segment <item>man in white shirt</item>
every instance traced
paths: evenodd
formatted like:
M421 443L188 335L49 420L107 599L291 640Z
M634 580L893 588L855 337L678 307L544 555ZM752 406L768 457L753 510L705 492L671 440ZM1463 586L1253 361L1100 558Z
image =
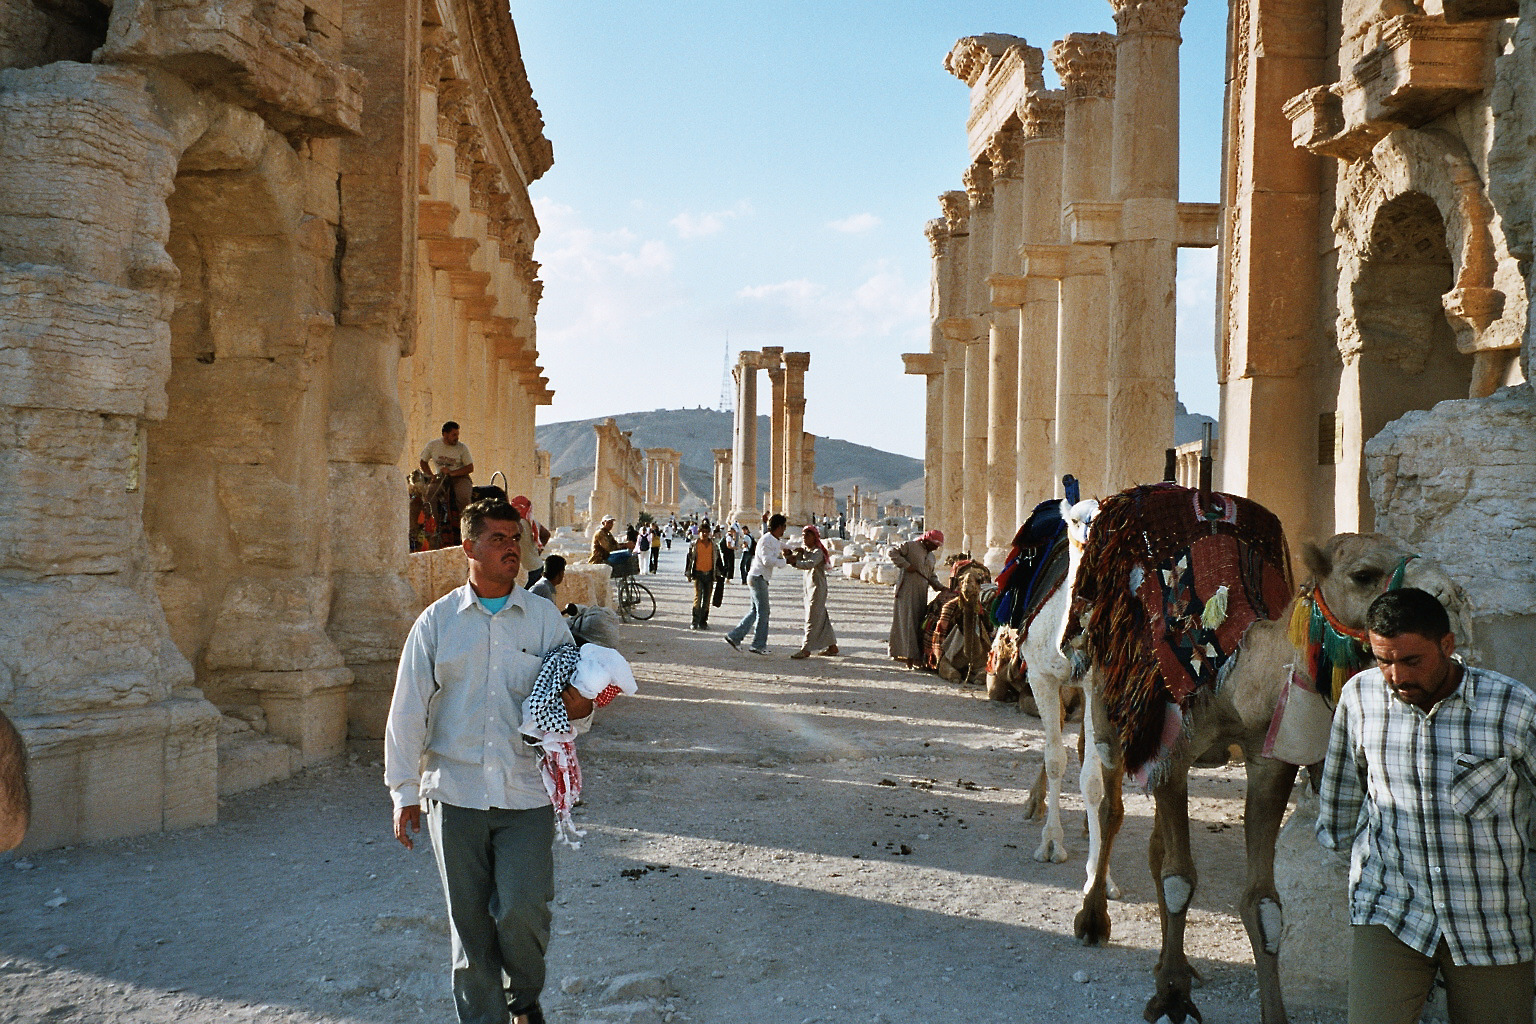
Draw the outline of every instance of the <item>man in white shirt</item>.
M460 1024L544 1024L538 1001L545 979L545 955L550 935L555 819L539 768L539 749L525 743L519 731L522 703L532 690L546 653L573 639L557 608L519 588L521 523L518 511L497 498L469 504L460 519L469 569L469 582L430 605L414 623L402 653L386 730L385 777L393 799L395 837L410 850L425 811L448 907L452 953L452 984ZM577 733L589 728L594 704L569 688L561 696Z
M769 623L769 583L773 568L788 565L782 554L781 540L787 524L786 516L775 513L768 521L766 530L757 544L747 579L751 592L751 607L747 613L725 637L727 643L737 650L749 630L754 630L750 653L765 655Z
M474 468L472 456L466 445L460 443L460 425L453 420L443 424L441 437L428 443L419 457L419 464L422 471L430 476L446 476L453 489L455 508L461 511L469 505L472 499L472 485L470 475Z

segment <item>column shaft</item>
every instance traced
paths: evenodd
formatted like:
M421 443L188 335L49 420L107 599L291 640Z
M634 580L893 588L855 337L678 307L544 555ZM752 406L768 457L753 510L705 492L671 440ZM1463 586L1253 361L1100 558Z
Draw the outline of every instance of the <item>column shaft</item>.
M754 353L742 353L741 359L733 370L736 387L735 425L733 438L732 503L731 517L739 523L754 523L759 518L756 511L757 473L757 364Z

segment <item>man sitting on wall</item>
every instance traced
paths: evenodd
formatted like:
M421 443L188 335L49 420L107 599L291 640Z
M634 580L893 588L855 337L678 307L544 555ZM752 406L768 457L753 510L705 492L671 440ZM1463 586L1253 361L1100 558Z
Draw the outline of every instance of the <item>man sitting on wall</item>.
M617 551L629 549L630 545L614 536L613 529L616 522L614 515L605 515L602 520L599 528L593 537L589 563L596 564L607 563L610 555Z
M445 476L452 490L455 511L461 511L469 505L472 499L471 474L474 468L472 456L466 445L460 443L460 425L454 421L448 421L442 425L441 438L430 441L420 455L419 462L422 471L430 475Z

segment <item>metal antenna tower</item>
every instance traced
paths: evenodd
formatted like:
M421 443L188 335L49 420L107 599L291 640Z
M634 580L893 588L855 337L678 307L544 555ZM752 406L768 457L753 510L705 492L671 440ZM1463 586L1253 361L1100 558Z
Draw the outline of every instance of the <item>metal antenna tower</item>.
M724 412L731 409L732 397L731 398L732 382L730 370L730 351L729 334L728 329L725 333L725 341L723 359L722 381L720 395L718 411Z

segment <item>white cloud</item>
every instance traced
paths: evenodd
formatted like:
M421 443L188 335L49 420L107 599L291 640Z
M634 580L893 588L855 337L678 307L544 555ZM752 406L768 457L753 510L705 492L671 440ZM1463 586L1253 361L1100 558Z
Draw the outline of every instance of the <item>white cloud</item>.
M826 226L831 229L842 233L855 234L868 232L879 226L882 222L878 216L865 212L828 222Z
M733 322L755 332L821 336L842 340L918 336L925 332L928 313L927 285L910 283L892 264L882 260L867 271L864 278L845 291L803 278L747 287L737 291Z
M751 204L743 200L728 209L716 211L696 213L685 211L679 214L669 222L681 239L688 239L711 236L720 232L728 221L751 214L752 210Z

